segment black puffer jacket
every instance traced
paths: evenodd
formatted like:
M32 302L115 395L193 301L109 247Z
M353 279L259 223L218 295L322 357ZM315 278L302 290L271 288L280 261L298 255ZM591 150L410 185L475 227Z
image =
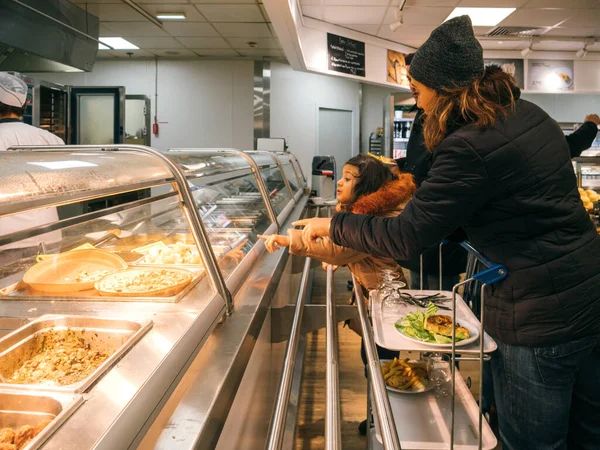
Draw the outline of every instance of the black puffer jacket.
M600 332L600 239L580 200L567 143L558 125L542 110L530 102L518 100L515 109L506 120L488 128L466 125L451 133L434 152L431 172L400 216L390 219L344 214L335 215L331 225L331 237L335 243L380 256L390 256L396 259L410 259L460 226L464 228L471 243L491 260L508 266L509 277L489 289L486 302L486 329L494 337L507 344L533 346L541 346L564 342Z

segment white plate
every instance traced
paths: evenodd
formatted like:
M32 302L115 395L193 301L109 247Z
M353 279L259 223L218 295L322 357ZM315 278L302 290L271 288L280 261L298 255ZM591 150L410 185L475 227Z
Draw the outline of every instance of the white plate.
M420 391L411 389L412 390L402 390L388 386L385 382L385 379L384 382L387 390L398 393L403 394L419 394L427 392L435 388L435 384L429 380L428 379L429 383L425 389ZM384 359L380 360L380 364L381 363L392 361L393 360ZM428 368L428 377L430 372L429 369L429 365ZM411 360L408 362L413 362L416 360Z
M456 347L461 347L472 343L476 341L479 337L479 328L473 324L463 319L458 319L457 321L459 325L464 327L469 330L470 337L464 340L456 342ZM453 348L451 343L446 344L436 343L427 342L416 338L412 336L408 335L398 328L394 327L396 331L409 340L423 344L428 346L440 348ZM400 321L403 319L399 319L396 323Z

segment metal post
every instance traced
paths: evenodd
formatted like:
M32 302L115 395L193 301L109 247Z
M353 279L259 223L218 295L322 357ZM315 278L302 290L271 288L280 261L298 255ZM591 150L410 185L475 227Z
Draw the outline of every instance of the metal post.
M199 249L204 261L205 266L219 293L225 300L228 316L233 312L233 300L220 271L204 226L199 214L194 200L188 187L187 180L177 165L161 152L150 147L124 144L120 145L90 145L36 146L13 146L8 150L47 151L87 151L91 150L114 151L127 150L150 155L160 160L172 173L179 195L183 212L190 226L190 230L196 242L200 244Z
M439 290L441 291L443 286L442 277L442 246L445 244L441 243L439 245Z
M420 289L422 292L423 288L423 254L421 254L420 257Z
M299 293L297 298L295 311L290 334L285 354L283 370L276 398L276 404L271 419L265 450L280 450L282 446L286 420L297 352L300 335L301 327L311 262L311 258L306 258L301 280Z
M385 450L394 450L401 449L393 415L389 401L373 336L373 331L368 318L365 304L359 283L353 275L354 291L363 333L363 337L367 360L367 364L370 380L372 381L375 412L378 418L381 428L383 444Z
M341 425L339 383L338 356L338 346L337 323L335 315L335 303L333 281L333 270L331 265L327 265L326 306L326 312L327 320L326 325L326 351L327 357L326 380L326 411L325 434L325 448L328 450L341 450Z
M480 301L480 349L479 353L480 359L479 366L480 370L479 391L479 442L478 449L482 450L482 437L483 415L483 386L484 354L484 304L485 290L486 284L482 284L481 288Z

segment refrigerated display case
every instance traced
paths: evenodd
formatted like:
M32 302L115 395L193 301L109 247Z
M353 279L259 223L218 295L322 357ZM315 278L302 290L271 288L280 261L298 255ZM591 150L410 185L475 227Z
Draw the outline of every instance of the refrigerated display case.
M253 367L272 353L262 337L270 330L270 307L276 292L290 288L291 265L286 252L269 255L256 235L278 232L277 219L283 228L301 216L305 202L295 205L287 189L287 180L273 159L258 166L250 156L236 150L158 152L145 146L70 146L47 148L24 148L4 153L0 174L0 221L34 218L40 212L142 190L149 191L151 196L58 220L31 223L22 229L0 226L0 306L0 345L1 373L0 398L5 399L7 390L28 396L43 412L47 402L54 402L47 429L37 441L43 449L99 449L134 448L151 433L152 423L170 401L177 402L176 389L183 376L203 384L203 404L215 406L203 420L190 416L207 442L216 442L242 381L254 374ZM76 379L44 378L48 374L27 372L20 356L27 354L46 359L44 351L69 340L82 351L93 351L100 361ZM268 410L271 393L256 390L257 402ZM29 403L21 402L16 409L26 411ZM279 183L275 194L267 190L266 179L272 189ZM242 226L236 219L251 219Z

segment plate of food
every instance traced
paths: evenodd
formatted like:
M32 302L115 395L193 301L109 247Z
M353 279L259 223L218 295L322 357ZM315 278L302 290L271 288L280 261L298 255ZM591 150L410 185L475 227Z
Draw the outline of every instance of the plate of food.
M451 316L438 314L438 308L434 305L430 303L426 311L418 310L409 313L400 318L394 325L397 331L411 341L431 345L437 347L441 347L452 348L452 334L453 322ZM461 319L457 324L455 334L457 347L464 346L474 342L479 338L479 330L477 326L467 321Z
M407 358L402 360L395 358L392 360L381 360L381 367L387 389L391 391L406 394L415 394L430 391L435 387L434 383L430 382L429 374L430 370L430 366L428 362L423 360L410 360Z

